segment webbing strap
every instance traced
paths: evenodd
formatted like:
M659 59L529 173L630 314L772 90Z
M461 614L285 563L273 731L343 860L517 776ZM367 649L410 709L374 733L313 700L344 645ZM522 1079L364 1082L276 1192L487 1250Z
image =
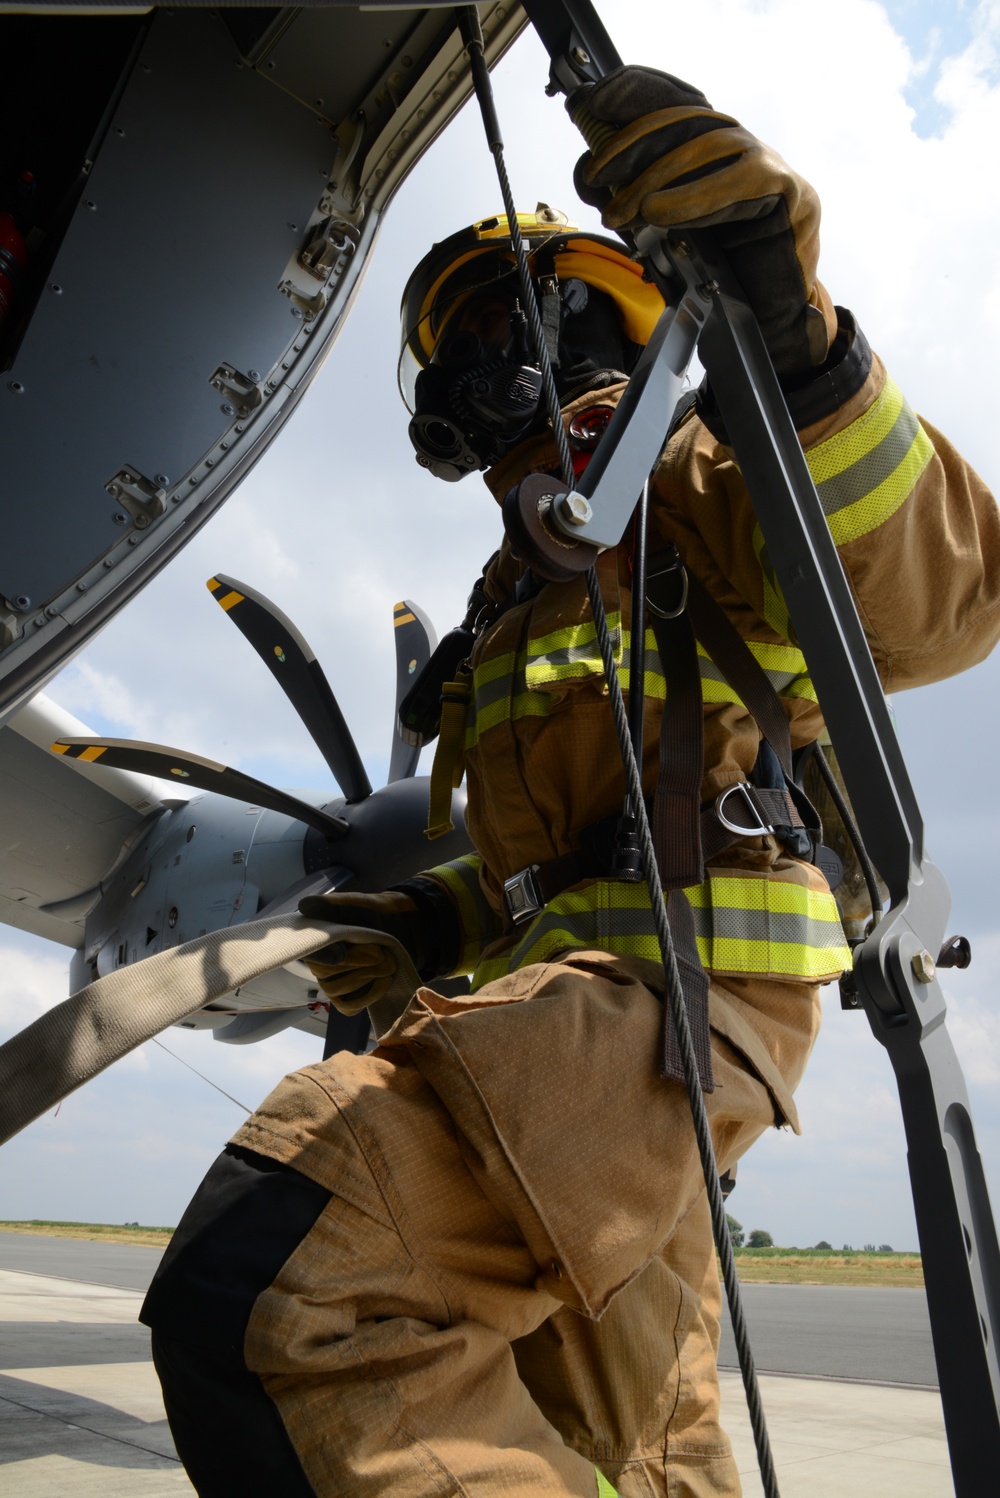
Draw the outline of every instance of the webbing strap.
M685 892L673 889L667 896L667 914L680 978L685 1000L692 1044L702 1087L706 1093L714 1090L709 1014L709 979L699 956L693 910ZM685 1075L676 1029L668 1006L664 1004L661 1074L664 1078L685 1081Z
M460 786L464 772L464 751L468 708L471 692L471 676L464 672L458 674L455 680L444 683L441 693L441 713L439 738L433 761L429 789L428 824L424 835L429 839L435 839L453 830L451 815L452 790Z
M701 882L703 866L700 830L700 804L704 748L704 714L695 630L684 597L685 574L674 547L649 557L646 590L650 619L666 680L666 699L661 721L658 776L654 798L651 828L663 890L679 889Z
M753 716L761 732L774 750L788 780L793 778L791 743L788 720L780 699L764 670L728 616L697 577L688 572L687 604L697 637L730 686Z
M420 981L406 950L391 936L355 927L314 922L297 915L283 915L250 922L211 933L101 977L43 1015L0 1047L0 1144L94 1076L168 1026L280 966L335 943L377 942L390 948L396 960L396 972L387 995L369 1009L377 1035L382 1035L401 1014Z

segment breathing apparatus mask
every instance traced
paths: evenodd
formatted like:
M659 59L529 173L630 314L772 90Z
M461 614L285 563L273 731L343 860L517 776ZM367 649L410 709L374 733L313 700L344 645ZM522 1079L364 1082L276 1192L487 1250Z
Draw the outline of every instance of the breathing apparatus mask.
M499 325L500 335L484 341L483 334L464 324L443 337L428 367L417 375L414 388L415 408L408 432L420 463L438 476L452 481L495 462L527 433L538 413L542 390L541 372L529 347L525 315L516 299L510 307L495 293L484 304L494 312L490 320ZM460 322L480 322L478 300L473 295Z
M505 217L484 220L435 246L415 270L403 295L399 386L412 415L409 432L419 462L437 477L452 481L495 464L525 437L546 427L540 367L518 296L519 285ZM664 306L658 291L641 280L641 272L612 241L579 233L552 209L540 204L534 215L517 215L528 251L545 338L560 399L626 379Z

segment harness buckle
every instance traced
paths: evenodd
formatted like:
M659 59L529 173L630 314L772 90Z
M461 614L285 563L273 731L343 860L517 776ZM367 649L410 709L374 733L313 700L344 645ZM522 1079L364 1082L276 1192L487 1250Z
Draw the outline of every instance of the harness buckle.
M675 549L673 557L663 566L654 571L647 570L646 583L646 603L649 610L660 618L673 619L682 615L687 605L689 588L687 570ZM650 589L650 584L658 579L667 577L671 574L676 574L679 585L679 600L671 606L665 607L658 606L654 601Z
M510 919L514 925L518 926L532 919L544 909L545 902L541 894L536 877L539 865L531 865L504 881L503 890L504 904Z
M714 809L719 822L728 830L740 836L773 835L775 830L773 825L766 821L746 782L738 782L721 792L716 799ZM751 826L734 822L727 817L724 810L727 799L733 795L737 795L754 820Z

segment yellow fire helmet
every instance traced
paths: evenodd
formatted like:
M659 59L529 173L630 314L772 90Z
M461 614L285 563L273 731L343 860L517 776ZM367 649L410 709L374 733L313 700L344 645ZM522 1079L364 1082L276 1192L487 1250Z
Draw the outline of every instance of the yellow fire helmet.
M417 375L431 363L454 314L470 296L506 282L513 296L519 295L516 266L506 215L501 214L479 221L436 244L413 270L403 294L401 309L401 350L398 372L399 390L411 414L416 410L415 387ZM659 290L642 278L642 267L629 258L621 242L579 230L560 212L540 202L534 213L517 213L533 278L555 275L560 282L576 280L610 297L625 338L634 345L645 346L665 305Z

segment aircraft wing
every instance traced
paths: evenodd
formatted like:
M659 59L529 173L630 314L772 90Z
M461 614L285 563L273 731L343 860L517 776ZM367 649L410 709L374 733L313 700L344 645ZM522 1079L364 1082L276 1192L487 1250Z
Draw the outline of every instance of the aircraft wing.
M35 4L29 13L0 13L0 52L6 60L0 164L0 213L4 231L0 305L0 451L3 455L4 514L0 563L0 715L25 701L195 533L240 481L287 419L329 349L356 292L386 207L403 177L471 94L470 74L452 9L369 6L158 8L139 13L64 15ZM488 61L495 62L527 22L518 4L481 6Z
M115 770L98 770L84 761L51 753L54 738L88 733L86 726L41 693L0 729L0 922L75 948L83 945L86 914L101 896L101 885L123 859L141 831L165 809L158 782L144 775ZM186 798L172 787L164 787L175 803Z

